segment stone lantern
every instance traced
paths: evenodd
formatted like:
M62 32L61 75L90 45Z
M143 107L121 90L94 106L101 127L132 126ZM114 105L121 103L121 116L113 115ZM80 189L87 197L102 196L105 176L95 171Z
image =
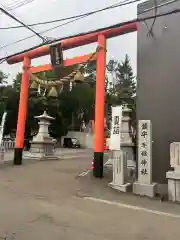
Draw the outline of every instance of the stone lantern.
M24 158L32 159L45 160L51 160L58 159L54 154L54 146L56 142L56 140L52 138L49 134L48 128L50 124L50 121L54 120L54 118L48 115L46 111L44 111L44 113L42 115L34 117L39 120L39 130L37 135L33 137L33 139L31 142L31 146L30 150L26 155L25 153Z
M128 153L127 154L127 158L128 168L132 168L135 169L136 167L134 152L133 148L136 147L132 140L131 133L132 129L129 128L130 116L131 109L128 108L127 105L124 105L123 108L123 113L121 127L121 148L122 152Z

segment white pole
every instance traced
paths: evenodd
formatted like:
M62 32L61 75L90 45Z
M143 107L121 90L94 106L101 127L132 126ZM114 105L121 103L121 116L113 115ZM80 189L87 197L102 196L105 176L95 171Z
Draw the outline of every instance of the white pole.
M0 146L1 146L3 138L4 127L7 115L7 112L4 112L3 115L0 127Z

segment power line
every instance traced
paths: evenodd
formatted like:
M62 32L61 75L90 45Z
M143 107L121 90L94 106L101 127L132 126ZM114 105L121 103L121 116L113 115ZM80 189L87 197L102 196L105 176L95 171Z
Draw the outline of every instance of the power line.
M64 21L66 19L73 19L69 21L59 25L59 23L57 26L53 27L50 28L40 32L39 34L41 34L46 33L55 29L69 24L73 22L75 22L88 16L96 13L100 11L108 10L113 8L116 7L123 6L124 4L128 5L126 4L131 4L142 0L134 0L129 2L129 0L127 0L123 1L123 2L119 4L119 3L109 6L105 8L94 11L89 13L78 15L71 17L62 19L59 21ZM2 46L1 45L0 50L1 50L8 47L21 42L29 39L35 36L33 35L26 37L13 42ZM48 40L48 38L45 39ZM75 19L73 18L76 17Z
M22 25L26 28L32 32L37 36L43 41L46 41L46 39L30 27L28 26L20 20L10 13L4 9L0 7L0 11L4 13L6 15Z
M21 39L5 45L1 46L0 49L1 50L5 48L21 42L29 39L34 37L34 35L32 35ZM74 19L65 23L62 24L46 30L39 33L42 34L52 30L66 25L81 19L85 17L81 17L77 19ZM47 44L48 42L48 38L46 38ZM50 39L49 41L51 41Z
M10 11L14 10L18 8L26 5L36 0L23 0L25 1L21 1L17 2L14 4L7 6L7 9Z
M116 8L122 6L128 5L130 4L137 3L142 0L136 0L128 1L130 0L126 0L121 3L114 4L104 8L97 10L89 12L82 14L69 17L65 18L57 19L49 21L39 22L26 25L31 27L34 26L50 24L54 23L68 20L77 18L77 21L79 17L84 17L88 16L104 11ZM180 0L172 0L167 2L166 2L152 7L153 8L150 8L138 13L138 15L142 14L142 13L150 11L154 9L162 7L173 3L178 1ZM23 28L24 26L19 25L17 26L5 27L1 27L0 30L8 30L12 29ZM35 1L33 0L26 0L29 1Z
M14 4L10 4L6 6L5 6L1 4L1 6L5 8L9 11L11 11L26 5L36 0L25 0L23 1L15 1L15 3ZM2 14L1 12L0 14Z
M56 26L45 30L39 33L42 34L48 32L55 29L69 24L73 22L75 22L90 15L94 14L100 11L103 11L117 7L138 2L142 0L134 0L132 1L126 0L119 4L120 3L118 3L102 9L97 10L92 12L86 13L79 15L74 16L67 18L50 21L42 23L43 24L56 22L61 21L62 21L76 17L77 17L77 18L62 24ZM21 42L29 39L35 36L33 35L26 37L13 42L2 46L1 48L0 46L0 50L8 47ZM157 8L161 8L162 7L173 3L180 0L169 0L171 1L157 5ZM141 14L145 12L151 11L154 7L147 9L137 14ZM35 23L27 26L34 26L37 24L41 24L41 23ZM11 28L14 28L21 27L23 26L15 26ZM9 29L7 28L0 28L1 29ZM150 30L148 26L147 25L148 30ZM79 19L77 16L80 16ZM146 25L148 24L145 21ZM47 37L46 39L48 39Z
M78 17L88 16L99 12L115 8L121 6L127 5L141 1L142 0L136 0L132 1L126 0L122 2L124 3L118 3L105 8L90 12L79 15L77 15L70 17L60 19L56 19L54 20L41 22L29 24L26 26L31 26L29 27L40 25L50 24L63 21L72 19L77 18L78 21ZM169 5L175 2L180 1L178 0L170 0L170 1L157 5L157 8L160 8L164 6ZM7 30L19 28L23 28L23 26L18 25L20 26L3 27L0 28L0 30ZM154 6L150 8L138 13L138 15L142 14L143 13L148 12L156 8L155 6ZM26 4L31 2L35 0L26 0L27 3ZM25 0L22 5L21 6L25 5ZM11 9L10 10L16 9L15 8L15 7ZM7 9L9 10L8 6ZM67 25L69 23L68 21Z
M10 4L7 6L5 7L10 11L11 11L18 8L26 5L36 0L25 0L23 1L17 1L12 4Z
M0 64L1 64L6 61L6 59L2 59L1 61L0 59Z
M104 8L103 8L89 12L78 15L75 15L70 17L59 19L48 21L41 22L29 24L26 26L30 26L30 27L34 26L50 24L63 21L79 18L81 17L85 17L95 14L112 9L119 7L128 5L142 1L143 0L134 0L128 1L130 0L126 0L121 3L117 3ZM25 27L23 26L18 25L20 26L3 27L0 28L0 30L6 30L13 29L21 28Z
M155 17L158 18L165 16L168 16L174 14L180 13L180 9L175 9L175 10L162 13L158 14L155 16L150 16L142 18L136 18L136 19L124 22L109 26L104 28L100 28L92 31L84 32L74 35L68 36L61 38L50 41L49 40L49 44L50 44L71 38L79 37L85 35L90 34L101 31L105 31L106 30L115 28L120 27L125 25L134 23L139 22L144 22L146 20L154 19ZM25 50L6 57L1 58L0 61L0 62L6 60L11 57L21 54L26 53L28 51L30 51L43 46L47 44L48 43L43 43L38 45L37 45L31 48Z

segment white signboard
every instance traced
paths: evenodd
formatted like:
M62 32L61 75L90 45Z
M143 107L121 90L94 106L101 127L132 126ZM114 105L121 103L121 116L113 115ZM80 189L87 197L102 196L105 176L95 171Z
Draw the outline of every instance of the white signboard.
M121 129L122 110L122 106L115 106L117 107L112 107L112 123L111 128L110 145L110 149L113 150L120 150L120 145L121 133L120 129Z
M143 183L144 184L151 184L152 182L152 149L151 130L152 132L151 125L151 121L149 120L139 120L138 133L138 174L139 182Z
M4 127L7 114L7 112L4 112L1 123L0 128L0 145L1 145L3 137Z

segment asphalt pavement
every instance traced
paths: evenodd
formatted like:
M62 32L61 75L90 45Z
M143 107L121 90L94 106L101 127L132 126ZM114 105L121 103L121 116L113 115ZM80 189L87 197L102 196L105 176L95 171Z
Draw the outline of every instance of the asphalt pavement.
M153 200L132 195L119 193L109 188L107 183L111 181L112 175L109 171L105 170L105 174L103 179L94 179L90 172L80 177L81 173L86 171L91 164L92 156L92 152L87 152L83 149L81 153L75 152L64 154L64 159L53 161L25 161L22 166L12 166L12 164L1 164L0 171L0 239L29 240L54 240L65 239L108 240L115 240L119 239L126 240L179 240L180 232L180 206L167 202L160 202L160 199ZM73 157L75 155L79 157Z

